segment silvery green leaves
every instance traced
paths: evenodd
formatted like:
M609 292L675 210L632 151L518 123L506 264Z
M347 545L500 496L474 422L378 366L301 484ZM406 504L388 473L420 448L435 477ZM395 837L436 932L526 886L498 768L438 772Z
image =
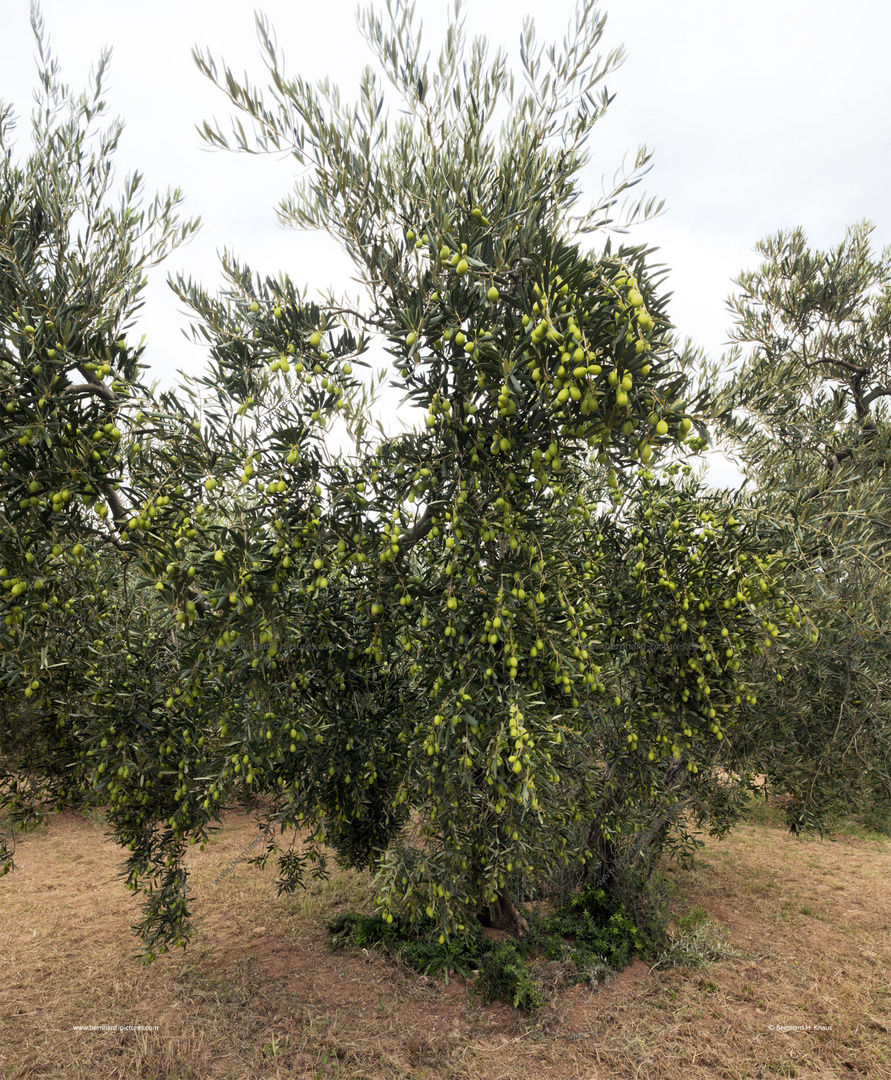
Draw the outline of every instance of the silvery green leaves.
M763 264L740 275L730 305L735 320L730 338L740 346L731 356L735 375L724 387L722 433L745 465L766 527L772 528L796 575L800 603L819 629L782 673L750 727L752 759L776 786L797 796L790 812L790 827L827 826L824 808L830 801L852 810L888 805L891 800L891 760L889 756L891 625L891 487L888 469L891 451L891 251L872 253L868 222L849 228L843 241L827 251L811 250L801 228L775 234L756 245Z

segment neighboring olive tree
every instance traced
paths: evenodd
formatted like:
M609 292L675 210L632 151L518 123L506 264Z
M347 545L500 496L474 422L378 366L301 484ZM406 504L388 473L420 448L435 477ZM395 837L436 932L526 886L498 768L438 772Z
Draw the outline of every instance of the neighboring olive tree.
M518 92L501 54L488 64L483 42L466 49L457 19L431 73L406 10L386 29L371 11L362 23L405 113L391 129L383 92L369 69L356 107L282 72L267 26L259 20L276 106L226 72L219 83L254 123L259 149L290 150L306 174L281 214L299 227L324 228L344 245L369 291L366 310L305 302L288 279L263 279L227 256L228 287L216 298L181 278L173 283L211 354L207 374L157 397L142 387L126 334L146 262L189 233L174 220L175 195L146 218L133 206L100 214L104 189L63 185L97 106L71 98L45 65L46 92L74 110L60 130L51 111L37 116L38 150L23 169L3 164L0 212L0 375L2 479L2 804L22 823L46 806L102 805L127 858L127 886L144 894L146 957L190 938L185 845L204 841L225 806L265 796L264 821L286 890L324 869L327 854L374 870L375 901L386 919L398 912L446 939L482 919L521 933L525 924L518 902L564 874L615 889L632 862L649 865L666 843L690 843L683 816L721 832L734 820L735 747L773 656L804 622L752 513L702 489L674 456L701 448L659 281L640 246L587 254L578 239L607 223L617 195L573 218L590 132L608 103L597 87L619 57L596 58L604 23L589 2L581 8L565 54L539 51L527 26L521 51L528 88ZM356 372L373 340L385 344L395 382L426 419L416 430L371 440L370 393ZM340 422L354 449L334 455L325 440ZM72 248L78 215L106 223ZM290 847L280 851L274 833L294 826ZM151 225L161 237L140 249L139 239ZM88 246L103 236L114 256Z
M758 245L762 266L737 278L740 291L729 302L735 317L731 340L750 349L736 352L734 378L722 391L728 411L722 428L743 461L765 524L774 527L776 546L786 552L821 636L817 647L791 651L781 666L783 681L762 699L761 721L751 727L750 759L778 790L795 796L789 811L790 824L824 825L838 812L868 813L885 822L891 809L891 397L891 250L873 256L868 223L850 228L842 244L826 252L811 250L801 229L771 236Z

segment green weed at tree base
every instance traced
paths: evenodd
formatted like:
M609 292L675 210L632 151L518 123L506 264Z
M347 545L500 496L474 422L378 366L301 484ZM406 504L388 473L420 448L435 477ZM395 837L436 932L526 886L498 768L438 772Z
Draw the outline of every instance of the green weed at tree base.
M535 986L525 958L514 944L502 943L489 951L484 955L480 970L480 992L486 1000L506 1000L516 1008L522 1008L530 1011L544 1005L545 999Z
M381 917L346 912L327 922L328 946L333 951L343 947L372 948L399 959L418 972L432 976L456 974L466 978L479 973L473 989L486 1000L504 1000L517 1008L533 1010L544 1004L544 998L537 986L529 963L537 958L572 963L574 970L566 976L567 985L599 979L603 974L620 970L637 956L646 954L665 928L656 922L642 930L624 908L616 908L601 889L589 888L571 897L551 915L542 915L531 909L524 912L530 928L525 936L497 943L486 936L478 923L473 923L461 936L442 941L434 927L427 930L397 916L390 922Z

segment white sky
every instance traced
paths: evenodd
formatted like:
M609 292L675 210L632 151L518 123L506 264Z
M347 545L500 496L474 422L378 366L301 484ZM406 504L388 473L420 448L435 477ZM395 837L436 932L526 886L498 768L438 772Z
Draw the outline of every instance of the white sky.
M601 6L609 14L603 50L624 44L628 60L606 83L616 98L592 143L596 158L588 182L592 196L641 142L655 149L654 167L640 187L667 201L663 216L634 230L628 240L661 248L655 259L671 267L672 316L682 336L690 335L714 357L722 353L730 320L723 305L738 271L756 266L753 243L778 229L802 225L814 247L840 243L846 225L867 217L876 224L875 247L891 243L891 127L888 110L891 100L891 5L881 0L747 0L746 4L715 0L614 0ZM123 116L127 126L117 160L120 176L136 167L145 174L147 192L179 185L187 197L185 212L203 217L201 233L153 275L141 329L148 337L150 370L165 383L174 382L176 369L201 370L204 357L179 332L186 322L163 280L180 270L214 289L219 282L217 254L225 245L263 274L287 271L300 288L348 287L349 266L325 240L280 229L273 208L289 189L294 170L289 162L203 150L194 127L213 115L225 122L229 104L197 70L189 53L194 44L265 86L251 4L238 0L156 0L150 6L128 0L43 0L42 11L63 79L80 92L104 44L113 50L107 93L110 114ZM371 58L356 26L354 0L319 3L267 0L261 6L277 33L290 72L310 78L329 76L351 97L362 68ZM467 36L482 32L516 58L523 16L534 17L540 42L562 41L575 9L572 0L466 0ZM25 150L36 72L27 0L0 0L0 99L13 103L19 116L19 151ZM429 50L436 53L449 5L417 0ZM709 478L719 483L726 473L717 467Z

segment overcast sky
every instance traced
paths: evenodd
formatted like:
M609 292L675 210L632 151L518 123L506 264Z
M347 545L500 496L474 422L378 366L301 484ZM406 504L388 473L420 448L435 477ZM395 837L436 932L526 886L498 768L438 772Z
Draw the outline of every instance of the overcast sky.
M603 49L624 45L628 59L606 84L617 96L592 143L596 155L588 180L593 195L641 142L655 150L654 166L641 187L666 201L665 214L633 231L632 241L660 247L656 258L671 268L672 321L714 356L722 354L729 324L724 304L738 271L757 265L752 245L770 232L801 225L815 247L840 242L847 224L866 218L876 223L875 246L891 243L891 70L887 50L891 34L891 4L877 0L747 0L746 4L714 0L615 0L600 5L609 14ZM273 210L292 184L291 162L206 151L194 128L208 117L228 118L228 103L198 71L189 53L195 44L262 84L264 72L255 35L252 4L238 0L157 0L151 5L122 0L43 0L42 11L64 80L80 91L103 45L113 49L107 96L111 113L127 121L117 169L144 171L148 192L178 185L186 193L186 211L203 219L200 235L172 256L152 281L141 330L149 336L147 359L155 376L170 384L177 369L201 370L204 357L179 334L186 321L163 280L180 269L213 289L219 282L217 253L225 246L263 273L288 272L297 285L312 292L330 285L349 289L349 268L322 239L281 230ZM260 6L276 30L290 72L311 78L328 76L350 95L370 56L356 25L354 0L268 0ZM562 40L576 7L570 0L468 0L465 6L468 34L484 33L516 59L523 16L534 17L540 42ZM19 149L25 148L36 77L28 0L0 0L0 99L13 103L20 118ZM429 50L436 52L449 5L443 1L417 0Z

